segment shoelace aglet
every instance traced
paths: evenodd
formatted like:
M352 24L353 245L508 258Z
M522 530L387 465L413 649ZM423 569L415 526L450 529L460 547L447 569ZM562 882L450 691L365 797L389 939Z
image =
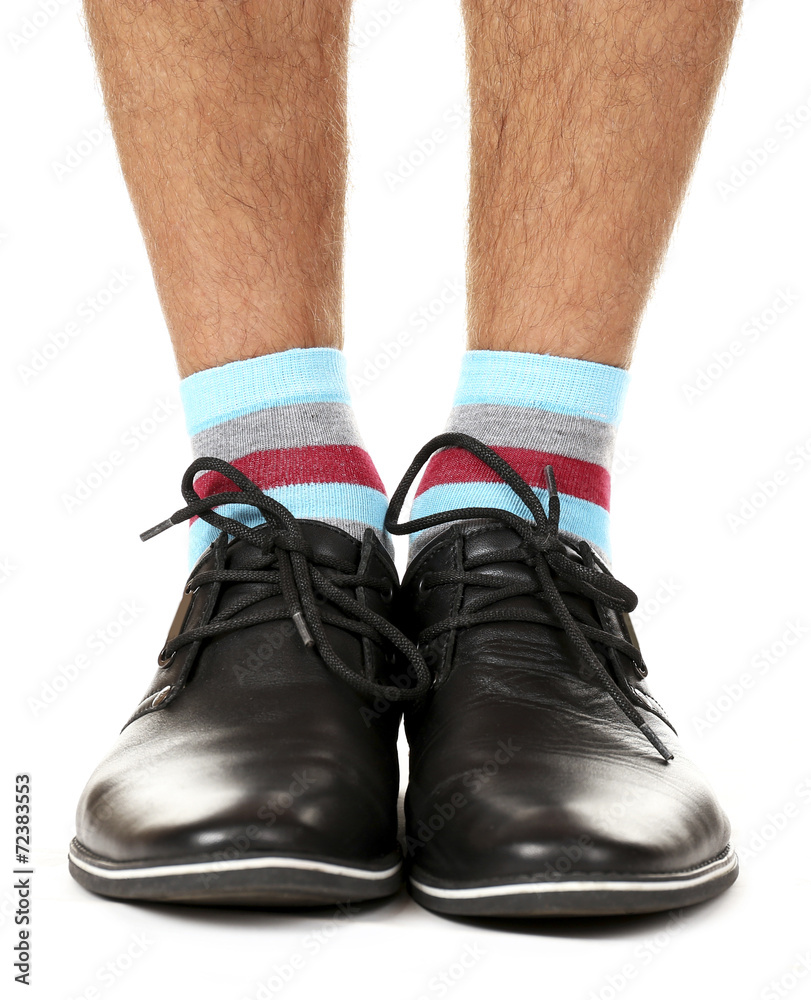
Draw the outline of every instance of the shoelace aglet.
M649 724L645 723L639 726L640 730L660 754L666 762L674 759L674 755L659 738L652 729Z
M174 522L170 517L156 525L146 531L142 532L139 537L144 542L152 538L166 530L174 526Z
M297 610L293 612L292 619L298 631L304 645L307 649L315 645L315 641L310 632L302 612Z
M552 465L547 465L544 470L548 492L548 533L552 536L557 536L560 518L560 501L554 471Z
M547 489L550 496L558 496L557 489L556 480L553 468L550 464L544 467L544 472L547 484Z

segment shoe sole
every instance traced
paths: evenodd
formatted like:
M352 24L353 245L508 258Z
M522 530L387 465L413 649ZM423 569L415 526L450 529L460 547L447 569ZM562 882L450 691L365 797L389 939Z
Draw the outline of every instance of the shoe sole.
M402 862L398 861L383 868L358 868L305 858L277 857L247 857L231 860L184 861L159 865L118 863L95 856L75 840L70 844L69 869L72 877L85 888L95 893L116 899L204 905L302 907L366 901L381 898L395 893L402 883Z
M423 907L440 914L474 917L581 917L650 913L696 904L714 897L733 884L738 874L738 859L729 846L721 855L702 865L688 871L657 875L641 876L612 874L601 879L590 873L554 881L490 885L429 884L413 876L409 882L410 895Z

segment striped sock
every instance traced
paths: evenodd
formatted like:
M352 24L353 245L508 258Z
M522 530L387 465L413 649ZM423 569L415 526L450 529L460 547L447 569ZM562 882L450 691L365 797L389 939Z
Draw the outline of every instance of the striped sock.
M616 432L628 383L627 371L601 364L546 355L482 350L466 352L447 431L465 432L493 448L521 474L546 506L548 499L544 475L545 465L553 466L561 503L560 528L586 539L609 559L609 523L610 469ZM525 517L528 510L509 487L479 459L462 449L450 448L436 454L428 464L416 494L410 517L414 518L460 507L485 506L506 509ZM431 529L418 535L414 552L438 531Z
M360 539L369 525L389 544L382 528L387 505L384 486L362 442L351 407L345 359L338 350L323 348L293 349L192 374L181 382L181 396L195 457L212 456L230 462L297 517L313 519L338 526ZM192 566L219 532L199 517L192 522L190 532L190 558ZM203 472L194 483L202 497L235 487L219 473ZM263 520L254 507L226 504L217 511L254 526Z

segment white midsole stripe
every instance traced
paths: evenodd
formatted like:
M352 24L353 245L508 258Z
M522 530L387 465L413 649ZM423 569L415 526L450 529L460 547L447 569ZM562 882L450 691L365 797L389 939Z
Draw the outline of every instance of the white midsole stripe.
M500 885L460 889L445 889L426 885L412 878L410 883L420 891L433 897L451 899L471 899L507 895L515 895L531 893L544 894L563 892L584 892L607 891L617 892L634 891L661 891L696 886L724 874L736 866L737 861L736 854L732 851L725 859L685 879L663 879L656 881L578 881Z
M268 857L239 859L127 869L110 869L94 865L79 858L71 852L68 856L74 865L89 873L102 878L119 880L162 877L167 876L225 873L235 871L263 869L290 869L312 871L373 881L386 879L398 873L402 866L402 862L380 872L297 858Z

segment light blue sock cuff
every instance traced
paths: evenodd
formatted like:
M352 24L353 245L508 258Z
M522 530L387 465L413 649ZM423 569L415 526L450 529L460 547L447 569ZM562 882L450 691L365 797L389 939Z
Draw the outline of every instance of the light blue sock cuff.
M557 413L582 417L614 425L620 420L629 382L629 373L622 369L593 362L531 353L499 351L476 350L465 352L454 405L489 404L531 407Z
M271 407L301 403L326 402L350 403L346 359L339 350L328 348L298 348L246 360L237 361L190 375L180 382L180 393L189 434L194 435L221 422Z

